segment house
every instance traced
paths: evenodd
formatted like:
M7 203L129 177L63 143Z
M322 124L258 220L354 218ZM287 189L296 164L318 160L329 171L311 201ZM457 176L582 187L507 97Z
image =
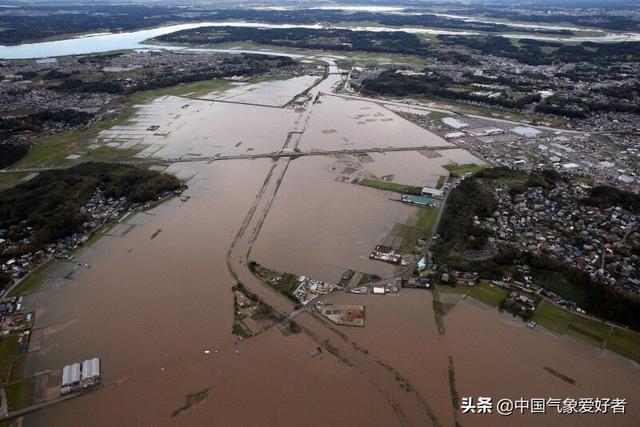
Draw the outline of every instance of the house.
M373 289L373 293L376 294L380 294L384 295L385 293L385 288L381 286L374 286Z

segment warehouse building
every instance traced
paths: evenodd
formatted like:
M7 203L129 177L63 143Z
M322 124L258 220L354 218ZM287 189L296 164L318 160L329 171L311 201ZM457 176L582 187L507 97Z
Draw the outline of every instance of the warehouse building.
M87 359L81 363L77 362L66 366L63 368L60 392L63 395L76 391L92 387L100 383L101 374L100 371L100 359L96 357L97 358Z

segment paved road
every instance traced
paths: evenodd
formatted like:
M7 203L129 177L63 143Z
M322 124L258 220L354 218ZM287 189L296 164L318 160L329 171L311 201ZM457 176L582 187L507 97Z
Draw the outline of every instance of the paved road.
M270 153L242 154L234 155L179 158L161 159L145 159L114 162L118 164L135 165L146 165L197 162L209 162L231 160L254 159L283 157L294 158L308 156L316 156L339 155L394 152L411 151L440 151L445 150L458 149L459 147L453 144L446 145L402 147L384 147L361 149L325 150L293 151ZM9 169L0 170L0 174L25 173L34 173L53 170L62 170L73 166L72 164L67 166L54 166L31 168Z
M8 412L4 418L5 419L9 419L23 416L27 414L64 401L81 395L82 394L79 392L69 394L53 399L42 402L37 403L15 411Z
M6 394L4 386L0 383L0 419L5 418L8 416L8 408Z

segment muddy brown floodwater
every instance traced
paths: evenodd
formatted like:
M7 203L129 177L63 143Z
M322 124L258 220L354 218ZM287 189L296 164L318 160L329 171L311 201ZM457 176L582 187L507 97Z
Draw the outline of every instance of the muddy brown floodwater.
M329 355L313 358L308 353L317 345L303 335L283 336L276 328L250 341L237 344L231 333L232 315L231 279L224 258L240 219L249 208L272 161L221 162L214 167L202 164L193 165L197 177L192 180L189 192L192 197L186 204L175 199L127 222L134 225L123 236L105 237L78 257L78 261L92 266L60 284L52 279L41 292L30 297L27 302L39 311L36 329L61 327L39 340L41 350L29 356L29 369L32 373L57 369L69 362L99 354L103 363L103 385L96 391L27 417L27 425L78 425L210 425L212 419L218 425L296 425L298 421L313 414L311 424L336 424L349 417L356 425L370 425L381 420L392 426L396 419L381 397L367 381ZM172 413L185 404L185 396L207 389L209 393L203 401L173 417ZM150 238L156 230L162 230L154 239Z
M95 356L102 358L103 384L92 392L26 416L25 426L145 425L392 426L455 425L534 425L539 418L456 415L450 396L449 357L454 361L457 390L461 396L526 397L627 397L628 417L544 416L543 421L552 425L632 425L637 421L640 384L636 363L539 330L533 331L470 300L458 304L445 317L445 335L437 333L431 292L403 289L400 294L387 296L336 294L325 298L328 302L366 305L366 327L337 327L306 312L296 312L293 303L262 285L246 268L249 257L270 268L335 282L347 268L388 277L395 267L367 258L372 248L383 241L396 222L403 223L416 209L393 200L392 193L355 185L354 178L379 178L411 185L434 185L447 162L480 162L464 150L321 155L308 157L175 163L166 170L189 181L188 200L172 199L149 211L125 218L93 245L81 251L73 263L57 262L45 271L46 281L39 291L26 297L25 304L36 310L36 323L27 364L29 374L48 373L52 393L58 386L63 365ZM440 146L448 143L375 103L327 95L304 111L168 97L141 106L133 123L104 131L96 143L144 150L138 157L190 158L251 152L271 153L282 148L309 150ZM231 286L237 280L285 315L294 312L303 332L285 336L277 326L244 341L232 335L233 301ZM210 97L246 102L255 88L262 104L279 105L313 78L291 82L262 83L255 87L239 87ZM310 93L328 92L340 78L332 74ZM572 386L544 370L547 366L578 381ZM319 345L326 349L319 355L310 355ZM75 263L89 264L90 268L74 268Z
M320 157L306 157L292 161L274 203L252 252L252 258L259 263L279 271L286 271L336 283L346 269L387 276L394 272L393 265L370 260L368 256L375 245L381 243L396 222L403 222L415 209L389 199L389 193L348 183L336 182L337 175L327 171L336 158Z
M640 415L640 377L637 364L613 353L597 349L567 337L557 337L542 328L531 331L521 322L470 300L456 306L445 318L446 330L444 344L454 359L458 390L461 396L492 396L496 399L509 398L513 400L521 398L627 398L626 415L562 414L554 413L555 409L550 410L544 415L514 415L507 417L476 415L461 415L460 420L463 425L493 426L498 425L518 425L533 426L542 424L552 426L636 426ZM546 366L576 381L573 385L549 373Z

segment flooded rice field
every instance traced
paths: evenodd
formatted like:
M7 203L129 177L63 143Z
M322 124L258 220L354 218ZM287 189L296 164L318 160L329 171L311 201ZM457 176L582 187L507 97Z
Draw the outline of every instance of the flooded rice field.
M381 244L396 222L403 222L415 209L390 199L390 193L335 180L340 176L329 169L340 161L330 157L305 157L292 161L250 257L260 264L268 266L276 270L290 272L336 283L345 270L350 269L386 277L393 273L395 266L368 259L370 252L377 244Z
M356 149L402 147L444 146L450 145L445 140L400 117L376 103L353 99L334 96L324 96L318 104L314 105L314 111L300 145L300 149Z
M372 102L327 96L301 110L240 104L257 92L261 102L280 105L312 78L293 82L238 86L226 92L209 94L228 103L166 96L144 105L130 124L103 131L100 143L142 145L150 157L195 161L174 163L165 170L188 181L187 197L172 199L148 211L127 217L70 262L55 262L43 272L44 285L24 301L36 311L36 323L27 363L28 374L49 373L48 388L57 389L62 365L94 356L102 358L103 382L95 391L26 416L25 425L301 425L353 425L382 426L467 425L527 425L529 418L456 415L450 398L449 357L455 362L456 387L461 396L530 397L611 397L616 394L637 403L640 383L636 364L539 330L533 331L469 300L458 304L445 317L446 333L438 335L430 291L406 290L391 296L339 294L328 296L327 303L366 305L365 328L330 325L307 312L296 310L293 303L265 286L246 268L249 259L275 270L336 282L346 269L383 276L392 276L396 267L367 257L374 246L383 242L396 223L404 223L417 209L394 200L391 192L355 185L358 178L383 179L409 185L435 185L448 163L481 162L466 151L455 149L358 153L198 162L200 157L274 152L281 149L320 150L450 146L444 140ZM247 340L233 336L234 306L231 285L240 282L281 313L293 315L302 332L285 335L277 325ZM585 418L584 425L622 425L630 419L593 417ZM335 84L338 78L332 75L310 91L313 96ZM547 366L577 380L573 386L544 370ZM561 425L567 418L549 417L550 425Z
M379 179L386 177L394 182L415 186L435 186L440 176L444 176L449 173L442 166L450 163L467 164L483 164L485 163L465 150L451 149L453 150L429 151L418 151L375 153L368 154L372 161L361 164L364 170L360 173L360 169L355 173L362 177Z
M242 103L283 107L295 97L317 82L321 78L314 76L303 76L281 80L263 82L245 85L246 84L238 85L233 89L227 90L218 95L214 93L204 97L204 99L212 99Z
M44 425L54 418L57 424L78 425L107 425L136 423L146 425L207 423L212 417L224 425L245 425L269 417L274 423L290 425L320 404L334 409L316 419L334 423L348 415L360 413L362 426L376 420L372 415L380 405L380 398L369 384L330 357L312 358L308 353L316 345L302 335L285 337L276 329L254 341L242 343L231 335L233 312L231 287L232 281L225 264L225 255L241 217L249 207L270 165L270 160L218 163L215 168L202 164L192 166L197 175L190 181L190 200L184 203L176 199L118 225L105 237L79 255L77 261L91 265L64 279L64 267L47 272L52 278L42 290L27 299L37 312L36 332L42 331L38 340L40 351L29 356L29 371L33 373L57 369L73 360L100 354L105 368L102 387L98 391L28 417L26 425ZM172 413L185 404L185 396L206 389L208 397L192 409L172 417ZM270 392L275 382L282 386L282 393L277 395ZM299 394L307 383L316 384L315 390ZM269 408L281 407L284 400L289 410L272 412ZM57 386L53 376L50 385ZM392 426L393 418L385 417Z
M485 426L504 425L538 425L542 422L551 426L579 425L584 426L635 426L640 415L640 377L637 364L607 351L599 350L566 337L558 337L540 327L531 332L524 323L481 305L471 299L458 305L445 317L446 331L443 344L454 358L457 388L461 396L493 396L495 400L502 398L518 399L523 398L610 398L621 397L627 399L627 415L575 414L557 414L555 409L547 409L547 415L536 414L532 415L490 416L468 414L459 416L461 424ZM574 380L574 385L549 373L548 368Z
M393 199L392 193L361 186L353 183L358 178L387 179L408 185L423 186L434 186L440 176L448 174L441 166L454 160L476 160L472 155L461 156L453 150L443 150L450 158L430 151L424 153L402 152L374 153L354 156L348 155L302 157L291 162L269 214L266 218L250 257L260 264L269 266L276 270L290 272L336 283L344 271L349 269L385 277L391 276L396 268L392 265L369 259L369 255L375 246L383 243L396 223L406 224L409 216L415 213L416 209Z
M442 426L454 426L454 411L449 393L448 372L448 358L447 347L440 338L435 324L432 303L432 295L429 291L407 289L396 295L369 295L337 294L325 300L330 303L343 304L363 304L366 308L366 324L365 328L347 327L341 328L356 344L373 354L386 364L396 370L398 375L408 379L411 386L419 391L436 414Z
M117 126L101 132L97 142L116 148L140 150L134 157L141 158L152 157L166 159L213 157L217 155L239 155L256 152L265 153L274 152L281 148L291 125L298 116L293 110L213 102L168 96L138 107L138 115L131 123L123 126ZM248 120L252 126L245 125Z

